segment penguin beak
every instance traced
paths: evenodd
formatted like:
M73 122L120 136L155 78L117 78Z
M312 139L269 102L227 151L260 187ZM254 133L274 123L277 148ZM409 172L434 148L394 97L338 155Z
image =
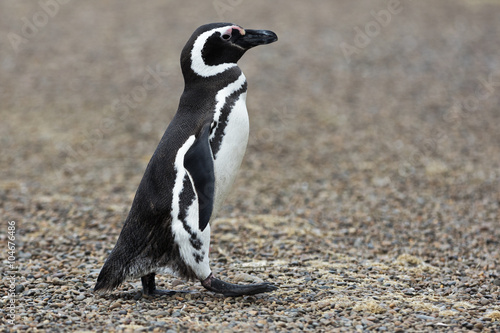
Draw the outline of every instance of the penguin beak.
M269 44L274 42L278 40L277 36L274 32L267 30L257 30L245 29L245 34L240 36L239 38L234 41L234 45L235 44L245 49L249 49L256 46L260 45Z

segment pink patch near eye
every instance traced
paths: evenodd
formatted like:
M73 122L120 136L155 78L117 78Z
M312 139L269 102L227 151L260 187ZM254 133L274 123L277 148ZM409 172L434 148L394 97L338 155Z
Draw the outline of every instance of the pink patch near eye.
M245 33L246 33L244 29L238 26L233 26L230 28L235 29L239 31L241 35L245 35Z
M245 30L242 28L238 26L234 25L234 26L227 27L229 28L223 32L222 35L227 35L231 36L232 34L233 29L238 30L241 35L245 35Z

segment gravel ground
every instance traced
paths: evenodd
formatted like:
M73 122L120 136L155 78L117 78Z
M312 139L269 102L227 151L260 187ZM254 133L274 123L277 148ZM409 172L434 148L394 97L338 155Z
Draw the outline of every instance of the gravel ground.
M0 125L1 155L0 201L2 260L1 331L274 331L471 331L500 332L500 27L498 20L500 1L321 1L237 1L179 2L169 1L125 2L117 1L70 2L46 7L47 15L38 1L0 1ZM273 29L280 38L278 43L250 51L240 62L249 82L248 104L251 121L251 137L242 169L229 199L213 227L211 257L214 272L231 282L272 281L281 287L277 292L249 297L224 298L204 290L199 284L160 276L160 287L194 291L170 297L141 298L139 281L131 281L104 297L91 292L99 270L116 240L147 163L174 112L183 86L178 61L181 48L196 26L213 21L231 21L249 28ZM15 258L8 257L8 221L15 221ZM142 88L153 71L159 84L147 91ZM12 326L8 321L11 309L15 315Z

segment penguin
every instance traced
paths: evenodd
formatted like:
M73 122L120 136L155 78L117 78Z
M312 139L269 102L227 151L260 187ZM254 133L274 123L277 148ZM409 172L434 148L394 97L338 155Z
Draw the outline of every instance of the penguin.
M246 51L256 46L275 42L278 38L274 32L266 30L251 30L232 23L214 23L201 26L195 30L181 52L181 67L185 85L176 114L167 128L148 164L116 244L100 271L94 290L100 292L109 292L126 280L141 278L144 295L173 295L175 291L156 289L155 274L173 274L188 280L199 280L207 290L227 296L251 295L273 291L278 288L270 283L240 285L222 281L214 276L209 264L210 226L225 199L238 171L246 149L249 133L249 123L246 105L247 81L237 63Z

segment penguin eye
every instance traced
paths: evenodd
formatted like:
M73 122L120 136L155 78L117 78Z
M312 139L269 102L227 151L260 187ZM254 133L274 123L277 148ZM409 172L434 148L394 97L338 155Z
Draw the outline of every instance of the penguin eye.
M221 38L226 41L228 41L231 37L231 35L226 33L222 34Z

